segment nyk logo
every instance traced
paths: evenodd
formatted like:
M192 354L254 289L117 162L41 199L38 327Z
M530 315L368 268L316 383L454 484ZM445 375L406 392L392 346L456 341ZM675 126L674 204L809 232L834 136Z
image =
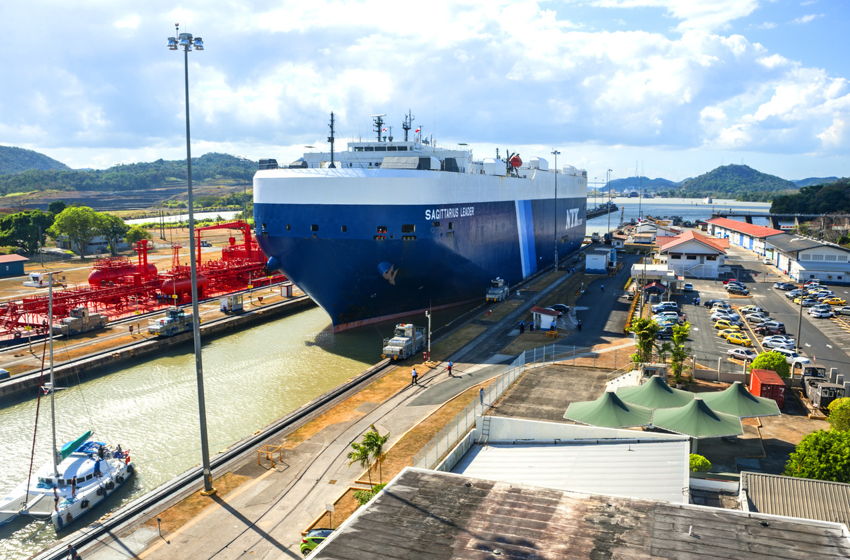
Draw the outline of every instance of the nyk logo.
M583 222L579 215L579 209L577 208L567 209L566 218L566 229L570 229L577 226L581 225Z

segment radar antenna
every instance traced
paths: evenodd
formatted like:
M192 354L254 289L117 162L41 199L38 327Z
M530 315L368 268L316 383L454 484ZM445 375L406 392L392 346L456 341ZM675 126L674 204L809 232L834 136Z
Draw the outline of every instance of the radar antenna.
M407 115L405 116L404 121L402 127L404 130L404 141L407 142L408 140L408 134L412 127L412 123L415 117L413 116L411 111L409 110Z
M383 118L387 114L377 114L372 116L374 122L373 129L377 134L377 141L380 142L382 141L382 135L384 122Z
M331 112L330 117L330 121L329 125L330 131L330 136L328 137L328 141L330 144L330 153L331 157L330 168L335 168L334 157L334 152L335 132L334 127L335 121L334 114L335 113Z

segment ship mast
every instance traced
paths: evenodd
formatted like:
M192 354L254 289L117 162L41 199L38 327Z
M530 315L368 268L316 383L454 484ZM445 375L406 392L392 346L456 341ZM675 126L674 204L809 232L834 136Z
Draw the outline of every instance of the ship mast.
M412 123L414 118L411 111L409 110L407 115L405 116L402 127L404 131L404 141L407 142L408 140L408 134L412 127Z
M384 122L383 117L387 115L384 114L377 115L372 115L374 122L373 129L377 134L377 141L382 143L382 135Z
M335 168L334 157L334 144L335 140L334 133L335 133L334 126L335 121L333 112L331 112L330 117L330 121L329 125L330 131L330 136L328 137L328 141L330 144L330 156L331 154L330 168Z
M55 395L56 389L55 385L54 362L53 323L53 284L54 272L48 272L48 321L49 359L49 374L51 417L52 439L52 444L51 451L53 468L54 482L58 479L58 472L59 454L57 448L56 423L55 410Z

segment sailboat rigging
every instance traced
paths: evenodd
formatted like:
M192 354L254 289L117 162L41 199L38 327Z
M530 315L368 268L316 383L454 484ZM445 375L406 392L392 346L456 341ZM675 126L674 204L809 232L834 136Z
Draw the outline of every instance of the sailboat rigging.
M51 461L38 470L33 481L30 467L27 480L8 495L0 498L0 526L22 516L50 519L57 530L64 529L100 503L126 483L135 470L128 450L123 450L120 445L112 447L103 442L90 441L94 431L90 430L61 447L57 446L55 383L53 333L53 276L57 272L48 272L48 319L49 381L42 386L43 393L50 396L51 442ZM34 430L34 447L36 434Z

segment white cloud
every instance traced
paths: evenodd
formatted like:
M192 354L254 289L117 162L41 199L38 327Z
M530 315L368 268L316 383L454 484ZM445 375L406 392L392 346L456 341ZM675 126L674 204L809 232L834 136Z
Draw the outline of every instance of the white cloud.
M755 26L756 29L765 30L771 30L777 28L777 24L774 22L772 22L767 21L762 23Z
M600 7L615 8L663 8L670 17L681 21L677 28L681 31L690 30L710 30L723 29L732 21L748 16L758 8L758 0L722 0L702 1L680 0L594 0L593 4Z
M113 24L114 27L120 29L125 29L136 30L141 23L141 17L137 14L130 14L115 21Z
M824 14L809 14L796 18L791 23L798 24L806 24L824 16Z

